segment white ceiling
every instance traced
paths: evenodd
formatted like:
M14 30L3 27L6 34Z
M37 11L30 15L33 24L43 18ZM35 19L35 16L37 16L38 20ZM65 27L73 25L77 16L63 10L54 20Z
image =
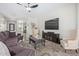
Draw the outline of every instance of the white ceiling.
M29 14L26 9L26 8L15 3L0 3L0 13L5 15L6 16L10 18L21 18L31 16L32 18L41 17L47 16L51 14L53 14L53 13L60 5L60 9L62 5L64 7L65 4L62 4L58 3L60 4L54 3L38 3L38 7L36 8L32 8L31 12ZM67 5L67 4L66 3L66 5Z

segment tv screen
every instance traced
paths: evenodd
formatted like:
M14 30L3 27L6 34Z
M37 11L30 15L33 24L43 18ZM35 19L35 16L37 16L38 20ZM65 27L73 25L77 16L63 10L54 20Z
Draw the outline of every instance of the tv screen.
M59 18L55 18L47 21L45 21L45 29L48 30L58 30L59 28Z

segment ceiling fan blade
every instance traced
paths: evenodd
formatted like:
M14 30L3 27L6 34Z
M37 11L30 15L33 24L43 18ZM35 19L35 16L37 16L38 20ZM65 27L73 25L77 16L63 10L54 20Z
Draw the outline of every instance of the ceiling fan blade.
M17 3L18 5L22 5L23 4Z
M34 8L38 7L38 4L31 6L30 7L30 8Z

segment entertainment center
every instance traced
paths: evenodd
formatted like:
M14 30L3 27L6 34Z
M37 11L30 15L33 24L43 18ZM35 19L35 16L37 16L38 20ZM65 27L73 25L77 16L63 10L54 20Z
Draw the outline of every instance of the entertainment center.
M42 35L42 37L46 40L48 40L58 44L60 44L59 34L57 34L53 32L44 32L43 30Z
M42 32L42 37L47 40L54 42L58 44L60 44L59 33L52 32L52 31L50 33L50 30L55 30L59 30L59 18L55 18L50 20L45 21L45 31ZM44 32L47 30L49 30L48 32Z

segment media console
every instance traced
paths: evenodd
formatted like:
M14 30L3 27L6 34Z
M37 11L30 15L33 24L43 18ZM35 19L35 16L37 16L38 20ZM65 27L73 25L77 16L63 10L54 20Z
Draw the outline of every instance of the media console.
M47 40L54 42L58 44L60 44L59 34L57 34L53 32L44 32L43 30L42 35L42 37L46 39Z

